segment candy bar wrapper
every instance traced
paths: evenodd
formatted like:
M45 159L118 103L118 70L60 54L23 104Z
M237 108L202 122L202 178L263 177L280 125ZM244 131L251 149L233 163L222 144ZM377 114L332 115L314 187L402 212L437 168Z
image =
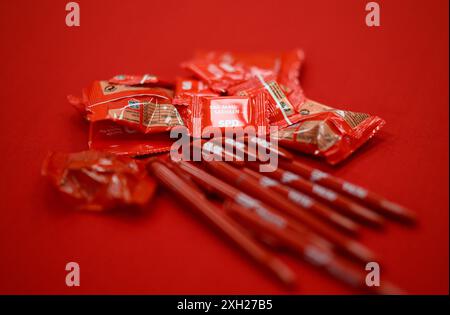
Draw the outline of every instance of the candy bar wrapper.
M112 153L117 155L130 156L134 157L167 152L169 151L175 139L171 139L169 132L146 134L141 133L128 127L120 125L110 121L99 121L90 123L89 136L88 144L90 149Z
M186 78L180 77L182 78L177 78L176 82L175 93L172 104L177 105L183 105L192 106L192 102L197 98L205 96L209 96L213 97L215 96L219 96L219 94L212 91L206 83L202 81L190 78Z
M280 145L306 153L311 154L325 158L328 163L333 164L339 163L347 157L370 138L385 124L384 120L378 117L363 113L357 113L343 110L339 110L326 106L314 101L307 99L301 106L300 111L303 116L296 124L291 125L270 135L277 138Z
M172 91L160 88L151 88L139 86L115 85L105 81L95 81L90 88L86 90L87 99L86 110L88 120L92 122L104 120L109 120L139 131L143 133L154 133L168 131L173 127L183 125L183 123L176 109L172 104Z
M286 88L289 94L295 91L298 84L300 68L304 58L303 51L297 49L289 52L281 53L252 54L246 53L214 52L198 53L193 60L183 63L182 66L193 73L200 79L208 83L215 92L222 93L227 92L229 88L252 78L257 74L262 76L275 75Z
M128 206L141 208L145 206L154 194L156 187L156 182L147 175L144 163L125 157L121 157L107 153L95 151L86 151L72 154L50 152L43 163L42 174L48 177L55 187L77 205L78 209L97 211L108 210L124 206Z
M167 79L163 79L155 75L150 74L134 75L125 74L121 74L115 76L108 81L110 84L127 85L131 86L140 85L156 86L165 87L173 87L175 83Z
M283 88L279 85L275 75L271 75L264 77L260 75L257 75L253 78L243 82L230 88L229 93L233 95L250 96L262 93L265 95L267 101L266 106L268 111L268 115L271 125L282 128L296 123L302 116L300 113L301 105L304 102L305 98L301 89L300 86L293 85L291 86L297 88L294 90L290 90L291 99L286 95Z
M199 137L205 133L215 128L221 129L239 127L244 128L249 126L254 127L255 132L268 132L268 121L265 108L265 99L263 93L252 97L244 96L199 97L195 99L191 106L178 106L181 115L190 133L195 137Z

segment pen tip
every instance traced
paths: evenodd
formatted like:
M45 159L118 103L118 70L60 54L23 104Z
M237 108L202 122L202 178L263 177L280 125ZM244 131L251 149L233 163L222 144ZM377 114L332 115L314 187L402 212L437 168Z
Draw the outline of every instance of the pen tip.
M357 257L364 262L376 261L375 256L372 251L367 248L359 243L355 241L348 243L348 247L351 252Z
M290 268L280 260L278 259L272 259L269 263L270 269L272 269L280 280L281 280L283 284L290 288L294 288L296 284L296 276Z

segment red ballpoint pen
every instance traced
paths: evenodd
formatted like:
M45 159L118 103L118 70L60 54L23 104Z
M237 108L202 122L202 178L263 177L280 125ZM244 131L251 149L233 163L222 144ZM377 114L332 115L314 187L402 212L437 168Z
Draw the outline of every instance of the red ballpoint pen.
M175 193L188 204L202 214L213 225L224 233L242 249L246 252L256 261L263 266L279 279L284 284L291 286L295 283L295 276L291 270L285 264L243 232L235 222L220 214L220 210L214 204L207 200L201 192L189 185L180 177L166 166L160 161L156 160L149 163L148 167L153 175L167 188Z
M277 193L259 185L258 181L247 175L239 170L224 162L214 162L204 163L209 169L225 181L241 189L250 195L255 197L303 223L324 237L338 246L341 250L350 255L363 261L369 261L373 260L372 253L367 249L357 242L338 232L329 225L322 222L318 219L289 201Z
M371 207L383 214L401 220L401 221L411 223L415 221L416 216L412 211L362 187L349 182L322 171L308 166L297 161L281 161L280 167L300 175L305 178L341 193L345 194Z

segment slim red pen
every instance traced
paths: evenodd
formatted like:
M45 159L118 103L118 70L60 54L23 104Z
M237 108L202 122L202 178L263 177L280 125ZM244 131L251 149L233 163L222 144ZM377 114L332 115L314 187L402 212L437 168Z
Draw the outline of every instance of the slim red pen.
M325 205L318 202L307 195L294 189L280 183L280 182L263 175L247 168L243 168L242 171L247 174L258 180L261 185L267 187L280 194L297 205L305 209L307 209L317 216L342 230L352 235L356 235L360 226L356 223L348 218L338 213Z
M288 249L300 258L310 264L324 271L331 276L359 290L381 294L398 294L402 292L388 282L383 283L381 287L368 287L365 281L367 274L363 264L355 264L348 261L332 252L329 248L318 243L313 240L306 237L300 239L294 235L289 233L283 233L278 229L274 228L269 223L255 219L253 214L240 208L243 208L234 202L229 202L224 206L228 211L241 222L245 222L246 225L250 226L266 233L277 240L281 241L286 245Z
M335 208L339 209L341 213L351 217L363 223L376 227L380 227L384 224L384 220L380 215L372 211L350 199L332 190L310 181L296 174L286 170L281 167L281 160L279 160L280 167L272 172L266 172L267 176L275 179L286 185L315 197L331 205ZM246 165L253 169L259 169L259 163L247 163Z
M306 225L327 239L335 244L344 252L351 255L356 258L365 261L372 261L373 255L370 251L354 240L338 232L331 226L324 223L306 211L298 207L279 194L266 188L261 186L256 180L230 165L224 162L215 161L206 163L207 168L225 181L269 205L298 220Z
M309 179L310 181L318 183L333 190L347 195L373 208L383 214L387 215L405 222L411 223L416 220L416 215L410 210L381 196L362 187L349 182L317 169L310 167L305 164L298 161L292 161L288 162L282 161L280 166L285 169Z
M199 212L213 225L229 237L236 244L247 253L256 261L263 266L279 279L283 283L290 286L295 283L295 276L289 267L260 245L243 232L235 222L220 214L220 209L206 199L203 194L189 185L160 161L155 160L148 165L151 172L164 186L176 194L188 204Z

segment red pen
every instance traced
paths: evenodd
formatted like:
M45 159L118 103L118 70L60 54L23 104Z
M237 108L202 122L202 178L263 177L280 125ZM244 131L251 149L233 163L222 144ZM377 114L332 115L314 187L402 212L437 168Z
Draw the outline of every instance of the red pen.
M303 223L327 239L335 244L344 252L351 255L355 258L365 261L369 261L373 260L373 256L370 251L357 242L338 232L328 225L322 222L318 219L289 201L277 193L259 185L258 181L249 176L228 164L224 162L216 161L205 163L206 167L225 181L238 188L241 189L250 195L279 210Z
M231 138L225 138L219 143L223 143L225 150L230 151L233 149L241 153L241 156L247 156L247 160L254 161L261 161L261 157L259 151L262 147L267 153L267 151L274 155L285 159L292 160L294 156L289 152L281 148L276 148L271 145L271 143L262 137L254 136L245 136L247 137L240 138L236 140Z
M288 249L300 258L310 264L325 271L331 276L357 289L380 294L398 294L402 292L388 282L383 283L381 287L367 287L365 280L367 274L363 264L353 264L332 252L329 248L306 237L300 239L294 235L287 233L283 233L266 222L254 219L254 214L247 211L242 210L240 206L233 202L227 202L224 207L240 222L245 222L246 225L263 232L272 237L286 244Z
M308 166L297 161L291 161L289 162L281 162L280 166L285 169L309 179L310 181L315 182L341 193L345 194L377 210L381 213L403 221L411 223L416 220L416 216L412 211L362 187L349 182L322 171Z
M215 141L210 141L200 140L192 144L193 149L201 150L201 154L202 160L213 160L224 161L224 160L232 162L236 165L243 166L245 161L233 152L228 150L225 150L223 146L219 144Z
M191 163L182 161L174 163L191 176L193 180L201 186L206 186L208 191L216 191L220 197L228 199L227 204L233 203L235 206L231 208L238 212L253 213L252 215L247 215L247 217L252 217L254 220L264 222L272 228L278 230L278 233L289 235L297 239L307 239L315 244L328 249L342 252L342 249L325 239L297 224L292 221L289 221L274 209L243 193L194 165ZM369 252L359 244L355 242L351 245L355 251L360 254L356 258L360 261L369 261ZM283 241L279 245L284 247L292 245ZM355 253L351 256L355 259ZM261 240L267 240L266 237ZM240 219L239 223L243 223ZM275 245L271 242L271 246Z
M243 168L242 171L259 181L261 185L269 188L284 196L286 198L299 206L309 210L314 214L324 220L346 232L354 235L358 233L359 225L348 218L341 215L328 207L327 206L316 201L307 195L280 183L280 182L263 175L247 168Z
M341 213L351 217L363 223L376 227L381 227L384 223L383 218L378 214L358 204L352 200L334 191L315 183L311 182L296 174L285 170L281 166L281 160L278 161L280 166L272 172L266 172L267 176L275 179L286 185L315 197L341 210ZM260 164L254 163L247 163L246 166L258 170Z
M290 230L301 236L306 234L313 235L313 233L302 224L293 220L289 220L279 211L270 207L256 199L242 192L194 165L188 162L181 161L173 163L173 164L188 175L196 183L210 193L214 193L223 199L227 199L232 201L239 205L244 209L252 211L263 220L268 222L283 230ZM331 243L320 237L314 234L314 238L323 245L326 243L328 247L334 247Z
M358 199L363 199L365 203L373 206L379 209L383 213L409 221L414 221L414 214L408 210L384 198L353 184L341 180L319 170L310 168L305 165L293 160L294 156L285 149L273 147L270 142L262 138L254 136L250 136L244 139L250 142L256 143L281 158L278 163L282 167L306 178L310 178L311 181L315 181L338 192L353 196ZM329 193L318 185L316 188L319 197L334 203L339 207L346 209L350 209L359 212L358 216L363 216L365 221L373 225L378 226L381 224L382 220L373 214L369 214L370 209L365 208L352 202L343 196L339 197L335 200L333 192ZM242 140L237 140L226 138L225 142L232 146L236 150L246 155L248 161L261 161L260 157L256 151L251 149ZM230 149L225 148L226 152Z
M154 176L167 188L179 196L182 200L202 214L210 223L229 237L236 244L247 253L256 261L267 269L283 283L290 286L295 283L295 276L289 267L288 267L280 260L252 239L242 231L236 223L220 213L221 211L212 203L206 199L202 193L186 183L183 179L178 176L160 161L156 160L148 164L149 169Z

